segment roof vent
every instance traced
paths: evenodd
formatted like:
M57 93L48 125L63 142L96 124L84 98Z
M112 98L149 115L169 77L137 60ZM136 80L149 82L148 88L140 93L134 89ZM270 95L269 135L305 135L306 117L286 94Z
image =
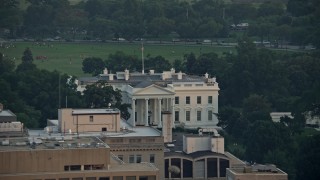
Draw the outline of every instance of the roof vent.
M182 78L182 74L181 70L178 74L178 80L181 80Z

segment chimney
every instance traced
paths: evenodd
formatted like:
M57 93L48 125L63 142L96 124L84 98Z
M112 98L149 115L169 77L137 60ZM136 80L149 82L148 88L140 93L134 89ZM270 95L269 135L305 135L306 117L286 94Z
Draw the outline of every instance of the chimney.
M129 80L129 70L125 69L125 79L126 81Z
M207 78L208 80L209 75L207 72L205 75L206 80Z
M182 78L182 74L181 70L178 74L178 80L181 80Z
M106 67L103 71L103 74L107 75L108 73L108 69Z
M1 102L0 104L0 112L2 112L3 108L3 104Z
M154 74L154 70L149 70L149 74Z
M216 81L216 77L213 77L212 80L213 83L217 82Z
M114 79L114 74L109 74L109 81L113 81Z
M171 112L167 111L163 111L165 112L162 112L162 135L164 138L164 143L172 142L172 116Z
M170 72L171 70L171 74L174 74L175 73L175 69L173 68L171 68Z
M166 78L166 74L164 73L162 73L162 80L165 80Z

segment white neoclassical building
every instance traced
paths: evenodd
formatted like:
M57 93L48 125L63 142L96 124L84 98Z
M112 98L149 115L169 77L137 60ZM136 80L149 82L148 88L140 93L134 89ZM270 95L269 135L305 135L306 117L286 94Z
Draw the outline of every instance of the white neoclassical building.
M100 80L104 80L115 89L121 90L122 92L123 103L131 104L131 108L130 110L131 116L128 122L133 126L157 126L161 128L162 124L162 112L171 113L172 122L174 122L173 126L183 126L187 128L210 127L214 127L219 122L215 115L218 111L218 97L219 87L215 77L210 78L208 74L201 76L190 75L180 72L176 73L174 69L160 73L156 73L152 70L147 73L139 73L137 72L131 73L127 70L113 74L108 72L108 70L104 70L104 73L96 77L87 77L79 78L77 82L79 91L83 91L86 85L91 84Z

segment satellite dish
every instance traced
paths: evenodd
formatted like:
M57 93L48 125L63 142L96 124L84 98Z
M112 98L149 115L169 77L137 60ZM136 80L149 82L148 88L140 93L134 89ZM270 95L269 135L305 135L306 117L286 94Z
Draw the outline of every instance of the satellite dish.
M111 103L108 103L108 107L110 108L111 107Z

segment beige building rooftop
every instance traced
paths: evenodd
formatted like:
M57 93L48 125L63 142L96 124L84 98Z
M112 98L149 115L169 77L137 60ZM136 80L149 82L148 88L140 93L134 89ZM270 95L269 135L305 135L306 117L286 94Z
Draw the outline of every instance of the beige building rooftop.
M47 137L41 136L39 137L27 137L5 138L0 138L0 151L29 150L35 149L39 150L39 149L43 150L58 149L66 149L87 148L98 148L100 147L109 148L109 146L96 137L78 137L80 138L69 136L57 136Z

